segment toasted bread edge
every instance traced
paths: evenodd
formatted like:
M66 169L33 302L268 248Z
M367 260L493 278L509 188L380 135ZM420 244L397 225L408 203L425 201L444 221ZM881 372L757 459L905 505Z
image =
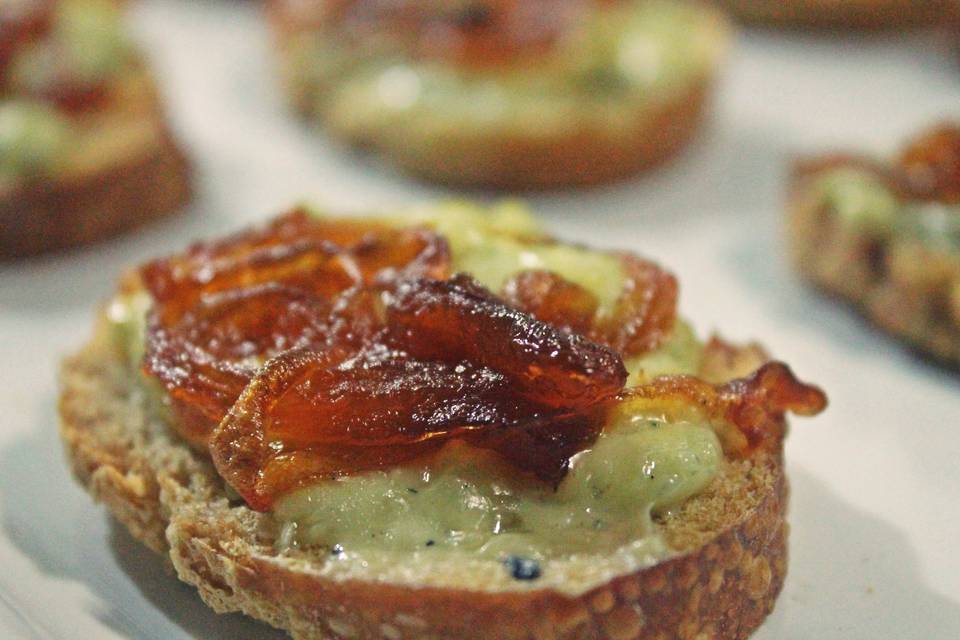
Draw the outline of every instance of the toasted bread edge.
M667 538L688 552L648 569L590 586L577 598L548 590L488 592L471 590L470 575L463 575L463 589L418 588L381 582L337 581L310 570L309 558L279 556L273 552L271 534L263 530L263 516L231 503L213 466L144 415L128 370L120 363L102 326L93 342L65 362L62 374L61 433L68 459L78 481L145 545L169 558L181 579L195 586L206 603L218 612L240 611L284 630L300 640L340 639L417 640L452 638L467 640L663 639L708 640L747 638L771 610L785 578L787 525L785 519L787 488L780 450L726 466L723 476L703 495L692 499L663 525Z

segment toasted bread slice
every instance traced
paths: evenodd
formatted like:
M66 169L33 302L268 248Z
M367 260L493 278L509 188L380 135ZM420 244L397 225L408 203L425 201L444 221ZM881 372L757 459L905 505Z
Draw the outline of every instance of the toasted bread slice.
M937 0L719 0L719 2L745 21L770 25L799 27L881 29L902 28L931 25L943 20L948 14L947 3Z
M196 586L202 598L217 612L240 611L285 630L297 639L432 639L495 640L594 639L622 640L676 638L692 640L747 638L770 612L786 576L786 489L781 444L743 460L725 460L719 475L706 490L656 523L677 556L639 571L625 570L615 562L566 560L563 588L513 581L502 572L475 571L467 557L459 564L442 561L409 573L398 567L342 574L328 553L275 550L277 534L268 517L231 498L211 463L169 432L168 427L149 418L140 392L109 336L104 321L92 342L64 364L61 433L70 463L79 482L144 544L169 558L180 579ZM748 349L712 363L710 377L734 377L757 365L758 352Z
M303 2L272 0L266 5L277 43L282 79L293 107L308 120L322 125L335 137L355 147L371 150L416 177L455 186L524 190L596 185L624 178L667 161L692 140L703 123L710 100L713 77L729 38L729 26L721 14L705 6L685 7L689 28L675 30L669 42L684 41L688 54L672 51L648 54L641 75L658 76L657 64L666 64L676 76L624 91L580 86L570 79L564 88L541 96L531 91L542 78L556 72L549 65L478 74L454 65L418 67L415 59L397 61L395 56L384 56L381 80L371 80L369 62L344 71L336 66L337 57L313 49L328 37L315 26L315 14L328 4L322 0ZM381 109L377 99L362 98L379 87L396 94L403 105L395 106L391 97ZM664 2L644 3L633 0L620 7L669 6ZM657 46L642 42L624 57ZM315 67L319 58L334 69L319 73ZM601 73L616 76L615 64L611 61ZM346 59L364 59L360 52L351 51ZM695 69L677 72L675 67L688 64ZM433 77L439 78L439 88L429 88Z
M103 108L81 117L76 123L76 143L55 174L11 185L6 192L0 192L0 257L24 256L83 244L106 238L177 210L188 201L191 193L188 162L176 144L167 125L154 84L146 68L138 64L113 85Z

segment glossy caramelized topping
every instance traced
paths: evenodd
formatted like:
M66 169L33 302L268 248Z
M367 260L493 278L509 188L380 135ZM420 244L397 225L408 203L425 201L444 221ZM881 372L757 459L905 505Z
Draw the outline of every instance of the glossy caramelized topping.
M960 202L960 126L952 125L942 125L925 133L910 143L901 155L900 162L913 195L919 198L954 203Z
M514 61L519 57L534 56L547 50L582 18L592 4L610 4L615 0L456 0L449 2L434 0L336 0L327 10L325 21L347 37L359 41L376 37L401 38L407 50L416 56L429 59L440 59L468 65L486 65Z
M820 391L797 382L783 365L771 365L746 380L715 387L692 377L661 378L646 386L624 390L627 374L621 357L655 349L670 335L675 319L676 281L654 264L623 255L624 289L611 310L603 311L592 293L550 271L519 272L497 296L467 275L453 275L445 239L424 228L400 228L372 222L315 219L301 211L284 216L267 227L213 243L196 245L184 254L145 265L140 275L155 303L149 317L144 371L166 387L178 416L175 427L196 446L207 446L220 473L254 509L269 509L276 498L306 483L423 459L454 438L494 451L519 470L555 484L565 475L571 457L592 444L616 408L659 399L683 402L731 426L724 439L732 452L745 452L779 436L784 411L817 412L825 403Z
M266 359L286 349L305 344L323 345L328 337L328 316L341 293L402 277L446 278L449 271L449 253L444 239L425 229L395 229L381 224L352 221L330 222L313 218L303 211L296 211L275 220L271 225L216 242L196 244L183 254L149 263L140 270L142 279L155 304L150 314L145 369L166 387L180 415L180 431L190 441L203 447L213 426L222 419L245 386Z

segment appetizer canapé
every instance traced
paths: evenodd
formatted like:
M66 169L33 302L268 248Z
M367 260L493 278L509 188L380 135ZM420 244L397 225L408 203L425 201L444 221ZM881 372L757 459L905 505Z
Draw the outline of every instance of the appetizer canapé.
M141 541L170 557L180 576L218 611L241 610L303 638L568 638L747 637L772 608L786 571L785 482L782 455L786 411L814 415L826 406L822 391L799 382L784 364L768 361L760 348L700 341L676 312L677 281L659 266L631 254L594 251L553 240L518 204L485 208L450 203L387 218L330 218L301 208L258 228L149 263L126 276L92 343L65 364L62 433L76 475Z
M349 143L373 149L410 173L444 183L507 188L545 188L598 183L624 177L667 159L690 140L701 124L713 76L727 40L727 25L718 13L702 4L667 0L487 0L447 3L413 0L386 2L379 0L270 0L269 7L286 87L296 109Z
M124 34L118 3L110 0L21 0L0 2L0 256L19 256L91 242L175 210L190 196L187 167L166 126L152 79Z

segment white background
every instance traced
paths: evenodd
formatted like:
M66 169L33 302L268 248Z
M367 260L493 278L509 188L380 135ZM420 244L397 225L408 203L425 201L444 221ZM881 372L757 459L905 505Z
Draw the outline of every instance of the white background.
M793 489L791 567L786 589L757 639L960 639L960 376L925 364L870 329L846 310L802 288L784 262L781 207L787 158L798 152L845 146L889 153L904 136L942 117L960 117L960 49L952 51L946 37L930 35L837 38L755 32L741 35L721 80L718 106L707 133L675 163L654 175L608 189L531 197L551 229L564 238L646 252L681 275L683 308L703 333L716 330L741 341L756 336L807 379L821 384L832 397L829 411L815 420L795 420L787 448ZM175 124L196 163L199 193L188 213L132 236L61 256L0 266L0 638L281 638L280 634L240 616L216 616L86 497L66 475L56 434L57 360L86 340L96 305L110 294L120 269L154 255L273 214L304 197L339 208L387 207L447 195L445 191L414 184L371 161L330 145L295 122L286 112L271 74L268 40L255 5L221 0L147 0L135 10L131 20L161 79Z

